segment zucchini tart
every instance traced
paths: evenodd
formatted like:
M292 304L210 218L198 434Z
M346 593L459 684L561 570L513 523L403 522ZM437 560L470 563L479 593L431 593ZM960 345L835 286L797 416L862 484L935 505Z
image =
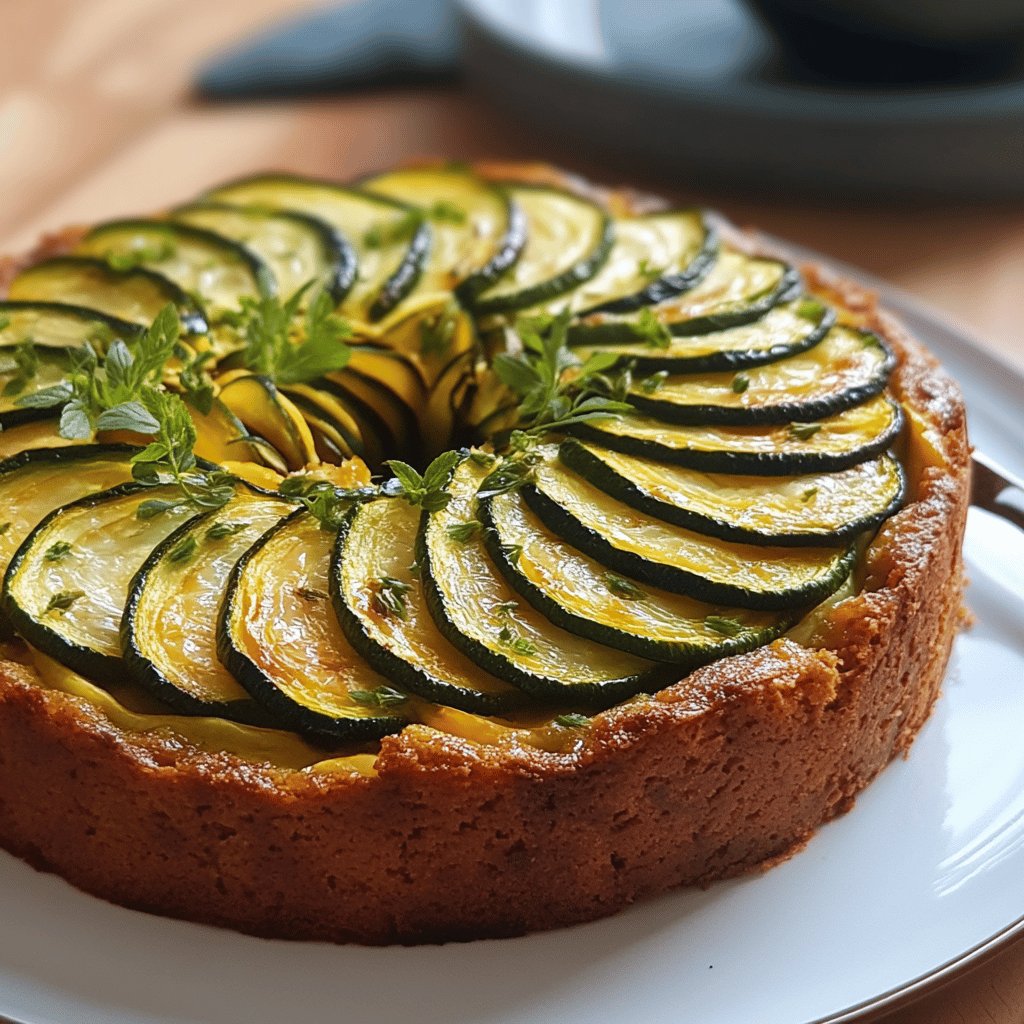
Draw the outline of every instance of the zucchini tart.
M411 165L346 185L273 173L226 183L171 211L64 232L4 269L0 319L0 845L85 890L126 906L268 936L380 944L513 935L598 918L653 893L758 869L794 852L912 742L936 699L960 615L968 450L960 392L932 357L856 288L761 249L717 217L622 191L600 190L542 166Z

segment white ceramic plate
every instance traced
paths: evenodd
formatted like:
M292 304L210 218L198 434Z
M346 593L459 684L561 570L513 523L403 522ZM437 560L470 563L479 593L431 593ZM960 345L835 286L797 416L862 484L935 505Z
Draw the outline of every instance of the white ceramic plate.
M864 793L851 813L822 829L804 851L766 874L665 896L591 925L518 939L436 947L374 949L268 941L124 910L96 900L0 854L0 1012L26 1024L320 1024L327 1021L435 1024L598 1024L641 1020L648 1024L787 1024L848 1020L1019 929L1024 921L1024 588L1024 534L984 513L972 511L966 548L971 582L969 601L978 623L957 641L942 700L905 760L894 764ZM967 392L974 443L1024 476L1020 408L1024 381L927 311L883 287L884 299L957 375Z

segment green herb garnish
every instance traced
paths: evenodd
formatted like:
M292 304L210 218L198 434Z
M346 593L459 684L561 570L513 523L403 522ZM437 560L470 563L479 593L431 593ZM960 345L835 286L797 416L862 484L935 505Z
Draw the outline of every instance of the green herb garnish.
M52 595L49 600L44 610L43 615L56 611L63 611L69 609L76 601L85 596L84 592L80 590L62 590Z
M383 492L390 495L400 495L411 504L431 512L441 510L449 504L451 496L447 488L455 468L462 459L462 453L455 451L448 451L437 456L421 475L415 468L400 460L388 460L384 463L393 471L394 477L383 485Z
M795 311L798 316L809 321L816 322L820 321L827 309L825 304L816 299L807 297L802 299L797 303Z
M668 327L660 321L650 308L643 308L636 319L629 324L630 333L639 341L650 347L663 350L669 348L672 342L672 335Z
M626 600L646 600L648 596L642 589L630 580L626 578L611 572L604 572L604 581L607 588L614 595Z
M407 618L407 595L412 590L412 585L392 577L386 576L380 576L377 580L373 595L373 604L378 613L385 616L392 616L403 621Z
M2 391L3 396L10 397L21 394L38 374L39 362L35 346L31 341L25 341L14 348L12 354L14 373L6 383Z
M800 440L808 440L821 430L821 424L816 423L796 422L790 424L788 429L791 436Z
M447 536L456 542L463 543L468 541L479 534L483 524L478 520L474 519L465 522L450 524L446 527Z
M44 560L48 562L56 562L62 560L72 549L72 545L66 541L59 541L49 546L44 555Z
M171 549L167 555L168 560L173 563L178 563L186 561L194 555L198 547L198 543L193 533L188 533L176 544Z
M388 708L398 706L406 702L409 698L404 694L385 685L381 685L371 690L359 689L349 690L349 697L355 702L367 707Z
M365 487L348 489L338 487L325 480L309 474L300 474L283 479L278 489L281 494L299 501L318 521L322 529L335 532L340 528L346 515L354 505L378 495L377 488Z
M525 637L515 634L511 628L506 625L501 628L498 637L500 642L504 645L508 647L516 653L527 656L537 653L537 647L532 641Z
M425 216L423 211L416 209L409 209L403 213L401 217L391 222L381 222L370 227L363 235L363 243L367 248L376 249L392 244L408 240L414 236L423 223Z
M205 535L206 539L213 541L221 539L237 534L246 528L250 524L240 521L234 521L222 520L215 523L207 529Z
M176 252L176 247L172 240L168 238L157 243L147 243L140 246L134 246L126 251L108 251L105 255L105 260L111 268L122 272L129 271L148 264L161 262L173 257Z
M668 375L668 371L661 370L643 379L638 384L639 389L645 394L649 395L653 394L663 386Z
M579 713L567 713L556 716L553 720L555 724L564 728L575 729L581 729L589 727L591 723L591 719L587 716Z
M726 617L714 615L705 616L704 623L705 627L721 635L729 637L736 637L745 631L746 627L741 623L734 619Z
M750 379L748 375L744 373L738 373L733 378L731 384L731 390L737 394L742 394L748 390L750 383Z
M439 355L445 353L451 346L458 324L459 310L457 305L453 302L447 304L441 311L434 315L425 317L419 323L420 341L420 350L423 355Z
M809 502L818 494L819 488L815 485L804 490L801 494L801 501L805 503Z
M307 587L303 586L299 586L294 589L295 594L304 600L309 601L322 601L327 599L329 595L325 592L316 588Z

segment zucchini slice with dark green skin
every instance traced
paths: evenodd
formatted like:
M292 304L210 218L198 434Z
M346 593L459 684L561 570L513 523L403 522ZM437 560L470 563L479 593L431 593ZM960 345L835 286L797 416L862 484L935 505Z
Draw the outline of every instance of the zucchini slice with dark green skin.
M256 724L268 724L268 717L220 662L217 651L217 618L235 562L269 529L294 509L294 504L279 495L239 483L235 497L221 508L188 520L166 537L147 557L131 582L120 630L122 656L133 678L166 704L183 714L216 716Z
M254 251L236 241L208 229L166 220L131 219L107 222L94 227L79 241L74 250L76 254L103 259L116 268L142 267L156 272L175 282L183 291L199 298L215 319L225 313L239 309L242 299L276 294L277 282L269 267Z
M269 443L273 451L280 455L288 469L296 470L318 460L314 440L300 410L266 377L245 373L240 373L230 378L221 388L218 398L244 425L250 434Z
M347 237L358 255L358 279L338 311L345 315L371 322L382 318L409 294L416 285L431 248L432 234L430 226L411 207L390 198L320 180L284 174L273 174L253 177L225 184L209 192L204 198L273 210L290 210L320 218Z
M282 388L282 392L293 402L313 429L313 424L328 436L345 457L356 455L364 457L367 453L360 425L353 416L344 399L315 383L291 385Z
M229 579L217 626L219 655L223 664L274 719L305 733L331 741L371 740L401 730L407 719L402 713L402 691L396 691L354 650L338 626L328 593L328 577L334 538L306 510L299 510L269 529L237 562ZM373 695L387 692L391 699L385 704L373 700Z
M214 231L243 245L257 254L269 268L277 282L277 293L286 299L310 282L323 286L336 304L341 303L356 281L357 256L350 242L334 227L322 219L294 211L272 211L226 203L208 202L179 207L171 215L175 221Z
M73 348L88 343L102 353L117 338L130 344L143 334L144 328L138 324L107 315L97 310L61 302L8 301L0 303L0 349L30 342L38 348Z
M773 426L680 426L637 414L573 425L569 432L580 438L616 451L709 472L740 473L763 476L788 476L802 473L838 471L873 458L889 448L901 432L904 420L900 406L887 396L881 394L864 403L812 424L789 424Z
M0 430L0 460L9 459L24 451L37 448L58 449L83 446L87 440L62 438L59 433L59 419L52 417L51 409L51 418L34 420L13 427Z
M418 432L415 419L406 405L387 387L374 378L350 371L346 368L317 381L316 386L322 386L344 400L362 426L364 435L371 433L388 456L397 451L408 451L415 445Z
M703 534L746 543L785 546L835 545L875 527L900 508L906 484L900 463L889 454L842 471L766 479L745 475L710 474L625 454L569 438L559 446L559 459L596 487L648 515Z
M28 449L0 463L0 579L6 570L13 555L30 532L54 509L131 480L130 456L138 449L122 445L82 444L63 448Z
M620 576L571 546L545 527L515 491L481 501L481 514L488 551L513 588L553 623L588 639L653 660L675 663L681 672L732 654L743 653L770 642L792 625L797 617L791 613L761 612L709 605Z
M629 392L628 401L642 413L667 422L688 425L720 424L737 426L791 423L810 423L857 405L882 392L895 365L894 355L874 333L841 326L833 328L824 339L809 350L787 358L736 373L729 372L700 375L675 375L667 377L649 394L638 384Z
M521 490L527 503L548 528L574 546L617 572L645 583L711 603L729 604L758 610L783 610L818 603L839 587L852 568L856 553L855 546L787 548L742 544L694 533L634 510L578 476L547 451L545 459L534 467L533 481Z
M63 302L95 310L100 314L148 327L166 304L171 303L177 308L182 327L186 333L203 334L208 331L208 319L196 300L163 274L141 267L118 271L101 259L82 256L60 256L43 261L20 272L11 283L8 297L13 300L39 302Z
M551 622L546 614L521 601L488 555L477 515L477 489L489 470L468 457L456 469L449 486L450 502L444 509L424 515L418 546L418 558L427 604L441 633L483 668L538 698L573 703L606 704L642 691L660 688L671 679L674 671L614 648L584 641Z
M473 712L488 714L510 710L525 703L523 694L507 682L491 675L449 642L439 630L427 607L422 568L412 573L421 512L401 498L384 498L356 506L349 514L337 538L330 575L330 592L341 627L357 651L382 675L430 701Z
M192 508L177 508L143 520L136 513L144 500L180 498L178 487L150 487L129 483L75 501L52 511L30 533L9 562L3 585L2 604L9 622L21 636L39 650L69 668L100 683L124 670L120 655L119 628L132 578L150 553L169 534L196 513Z
M30 398L32 393L58 384L67 377L69 370L67 354L60 349L38 347L31 350L31 368L29 374L23 371L19 350L11 347L0 347L0 431L20 424L53 417L53 407L39 408L20 404L22 399Z
M693 336L722 330L758 320L775 306L798 297L803 289L799 273L787 263L774 259L749 256L726 248L699 284L677 296L650 308L651 314L674 336ZM637 313L623 314L599 312L581 318L569 327L568 338L570 344L627 344L645 340L647 332L639 325Z
M521 207L511 198L506 190L475 175L466 168L450 165L440 165L399 169L362 179L359 186L417 207L431 223L434 235L432 251L417 286L417 292L453 292L460 301L467 302L492 285L516 263L526 243L526 217Z
M763 317L748 324L690 337L673 337L665 349L638 342L617 345L579 346L573 350L581 360L596 352L613 353L632 363L635 374L687 373L738 370L773 362L805 351L820 342L835 323L835 312L817 300L801 299L770 309ZM656 378L641 383L641 393L656 393L659 383Z
M582 317L599 312L626 313L666 301L694 287L713 268L718 252L718 232L706 222L700 210L687 209L657 212L615 219L615 241L608 259L596 275L567 296L568 308Z
M519 261L492 286L474 296L470 304L476 316L512 312L536 306L572 291L596 275L608 258L614 242L614 225L608 212L591 201L566 191L549 187L513 184L507 186L511 198L524 210L527 222L527 239Z

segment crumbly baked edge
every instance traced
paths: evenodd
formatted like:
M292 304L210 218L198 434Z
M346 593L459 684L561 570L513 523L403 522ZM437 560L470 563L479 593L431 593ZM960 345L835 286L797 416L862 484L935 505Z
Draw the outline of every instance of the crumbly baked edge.
M892 381L895 394L932 426L948 465L922 469L915 500L885 524L868 552L863 590L832 609L827 644L814 652L787 640L706 666L661 693L601 713L571 755L513 746L480 746L420 725L383 740L375 777L287 770L201 750L169 733L126 733L86 701L42 688L31 668L0 660L0 846L90 893L129 907L266 936L374 944L431 942L514 935L591 920L678 885L703 884L775 862L800 848L821 824L850 809L857 794L897 755L906 751L935 703L961 613L963 571L960 550L968 500L969 447L960 391L937 362L865 293L812 267L804 268L809 280L884 335L901 359Z

